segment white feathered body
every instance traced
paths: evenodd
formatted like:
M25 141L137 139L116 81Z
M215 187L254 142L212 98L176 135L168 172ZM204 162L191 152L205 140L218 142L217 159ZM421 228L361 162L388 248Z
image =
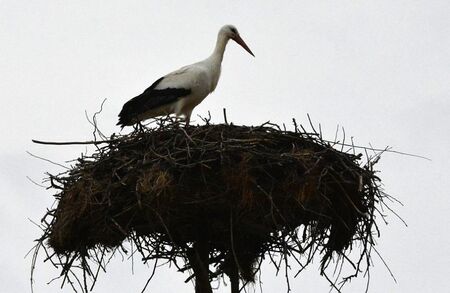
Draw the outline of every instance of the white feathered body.
M179 116L183 115L187 117L191 114L192 110L207 97L210 93L214 91L219 81L221 70L221 62L214 62L213 58L209 58L204 60L181 68L164 76L163 80L154 89L179 88L187 88L191 90L190 94L180 99L175 102L164 107L156 111L150 111L145 119L157 116L173 113Z

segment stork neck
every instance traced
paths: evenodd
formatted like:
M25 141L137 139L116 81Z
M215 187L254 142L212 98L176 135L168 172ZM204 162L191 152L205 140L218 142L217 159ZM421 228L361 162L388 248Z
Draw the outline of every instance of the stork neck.
M229 38L228 37L224 35L219 33L216 43L215 49L214 50L211 56L212 59L214 59L220 63L222 62L226 46L229 40Z

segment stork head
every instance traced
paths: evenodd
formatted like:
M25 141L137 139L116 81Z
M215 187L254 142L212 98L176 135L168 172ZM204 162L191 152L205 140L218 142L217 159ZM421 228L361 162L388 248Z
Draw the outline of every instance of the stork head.
M224 34L228 39L232 39L233 40L241 46L250 54L254 57L256 56L253 53L241 37L236 27L232 25L226 25L222 27L219 33L222 34Z

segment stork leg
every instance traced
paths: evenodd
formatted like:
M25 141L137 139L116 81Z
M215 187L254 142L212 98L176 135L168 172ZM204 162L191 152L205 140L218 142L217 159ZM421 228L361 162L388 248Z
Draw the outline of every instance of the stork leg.
M143 132L144 132L144 127L142 123L140 122L139 121L138 126L140 131Z
M142 123L140 122L142 121L139 121L133 125L134 131L138 131L142 132L144 131L144 127Z
M192 111L191 111L185 114L185 126L188 127L190 122L190 119Z

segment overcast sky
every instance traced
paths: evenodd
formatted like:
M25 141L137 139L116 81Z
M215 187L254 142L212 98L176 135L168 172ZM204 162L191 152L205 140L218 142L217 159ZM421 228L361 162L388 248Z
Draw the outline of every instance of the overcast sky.
M27 219L38 221L53 202L52 193L31 183L26 176L40 182L47 172L59 173L62 169L27 155L26 150L61 163L75 158L86 149L80 146L57 147L33 145L30 139L57 140L91 140L92 129L85 119L85 110L91 114L97 111L103 99L108 98L99 119L100 128L108 135L119 130L116 126L117 115L125 101L141 92L159 77L180 67L206 58L212 51L219 28L228 23L236 25L257 58L252 57L233 42L228 45L223 64L222 76L216 91L194 110L193 119L210 111L215 122L222 122L222 108L227 108L228 119L237 124L259 124L266 121L289 124L292 117L306 125L308 112L315 123L321 123L326 137L333 139L337 125L344 127L348 137L353 136L357 144L379 147L393 146L397 150L428 156L431 161L386 153L377 167L386 191L403 202L404 206L393 206L409 224L408 229L392 215L389 219L389 226L383 226L378 248L395 275L397 283L393 282L379 258L374 256L375 267L371 271L370 292L443 292L448 285L450 244L449 228L450 101L450 1L436 1L224 1L40 1L0 0L0 122L1 126L0 163L0 282L2 292L29 292L30 257L23 258L41 232ZM140 292L151 270L137 263L132 275L131 263L118 257L110 264L108 273L100 276L95 292ZM171 268L161 268L149 287L148 292L193 292L192 283L182 283L187 276ZM294 292L328 292L327 281L319 276L316 265L291 282ZM46 285L58 273L48 263L38 262L36 272L35 292L60 292L59 281ZM276 278L272 269L266 268L261 278L264 292L284 292L286 288L283 276ZM366 280L355 280L346 287L346 292L361 292ZM229 288L222 285L217 292L228 292Z

